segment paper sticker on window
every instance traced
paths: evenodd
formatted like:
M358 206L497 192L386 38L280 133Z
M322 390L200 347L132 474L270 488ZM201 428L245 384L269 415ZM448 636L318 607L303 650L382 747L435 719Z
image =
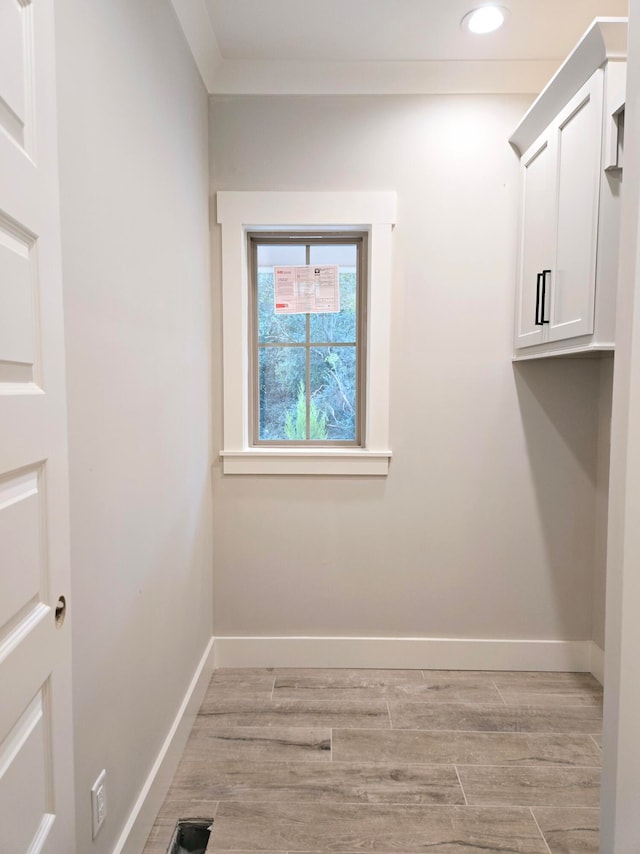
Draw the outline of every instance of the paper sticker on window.
M308 265L304 266L286 266L274 268L274 284L275 314L338 313L340 308L339 267L335 265Z

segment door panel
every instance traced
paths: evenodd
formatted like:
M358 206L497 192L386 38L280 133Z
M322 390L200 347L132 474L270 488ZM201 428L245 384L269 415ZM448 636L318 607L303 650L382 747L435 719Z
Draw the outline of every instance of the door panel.
M62 295L56 148L53 0L0 0L0 569L0 829L0 851L15 854L71 854L75 851L73 811L73 754L70 679L70 622L56 626L55 609L59 595L69 598L68 489Z
M47 807L47 792L50 782L47 766L47 732L51 723L48 719L45 696L45 690L39 692L20 717L0 748L0 826L2 830L2 850L9 852L27 852L35 839L46 834L53 821Z
M597 233L600 177L603 76L600 69L575 97L559 120L557 133L558 147L558 169L556 261L552 276L549 333L549 340L559 340L594 332L594 318Z
M42 560L41 523L41 493L37 471L28 470L6 476L0 483L0 541L3 545L3 555L6 560L6 565L12 567L11 573L0 573L0 626L9 628L16 615L21 615L29 605L43 600L42 582L46 576ZM0 630L0 639L7 633Z
M34 380L35 351L35 333L36 273L34 261L34 245L31 237L15 223L0 215L0 382L30 382Z
M21 147L26 148L31 130L29 118L29 112L33 102L34 73L33 34L33 22L31 0L14 0L0 3L0 127Z
M553 145L550 135L544 135L522 157L522 212L518 279L517 316L515 347L520 348L541 344L544 339L544 327L536 324L537 281L539 272L550 267L552 251L554 161Z

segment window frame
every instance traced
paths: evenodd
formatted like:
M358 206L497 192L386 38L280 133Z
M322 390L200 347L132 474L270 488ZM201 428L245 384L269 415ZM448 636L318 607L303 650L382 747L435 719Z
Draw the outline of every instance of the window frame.
M366 446L365 426L366 422L366 364L367 342L367 259L368 235L366 231L341 230L317 228L311 231L296 229L276 232L250 231L246 232L247 240L249 287L249 396L249 445L253 448L267 447L278 448L307 447L320 448L360 448ZM311 314L306 314L306 327L307 341L288 345L309 350L313 347L354 347L356 360L355 421L355 436L354 440L270 439L260 439L259 434L259 373L258 368L260 347L270 346L277 347L277 343L261 345L259 338L257 302L258 272L257 255L259 246L285 244L306 246L305 264L310 264L310 246L344 245L356 247L356 329L354 342L320 342L308 340ZM308 396L309 376L308 356L305 388ZM309 416L310 396L307 400L307 420Z
M219 452L223 474L245 475L387 476L392 455L389 444L390 326L392 270L392 231L396 221L397 198L395 192L326 192L218 191L216 195L217 221L221 228L223 419L223 445ZM312 229L366 231L368 235L367 270L367 352L365 390L367 403L364 447L252 447L249 443L248 385L249 381L249 291L246 234L253 231L278 232L298 229Z

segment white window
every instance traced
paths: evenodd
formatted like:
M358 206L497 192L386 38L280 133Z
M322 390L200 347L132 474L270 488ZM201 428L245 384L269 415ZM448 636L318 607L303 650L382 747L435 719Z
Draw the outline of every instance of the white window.
M248 235L250 299L250 445L255 446L365 447L366 313L366 271L367 233L317 229L313 232L290 231L275 233L256 232Z
M396 213L396 193L226 192L217 193L217 218L222 227L224 407L223 471L227 474L387 475L391 455L388 438L389 408L389 348L391 293L391 235ZM260 333L256 302L252 297L252 265L255 278L261 265L265 270L276 257L266 246L297 246L300 259L282 250L278 264L300 260L300 267L345 260L345 255L328 249L332 233L337 235L333 245L360 247L362 283L355 323L361 325L351 341L321 341L316 337L322 324L308 311L294 317L290 324L300 326L289 345L300 365L300 378L288 377L288 399L278 397L278 406L270 411L268 400L260 412L260 358L266 365L279 343ZM349 402L344 400L344 413L331 412L338 400L311 375L311 360L326 356L327 381L331 366L342 358L344 372L352 358L354 367L353 430L347 415ZM275 288L274 272L263 277L263 287ZM260 265L257 254L261 245L265 247ZM325 345L312 352L311 344ZM342 280L346 289L349 278L343 275ZM300 424L295 427L297 406ZM325 425L319 432L318 417ZM311 428L312 414L316 427Z

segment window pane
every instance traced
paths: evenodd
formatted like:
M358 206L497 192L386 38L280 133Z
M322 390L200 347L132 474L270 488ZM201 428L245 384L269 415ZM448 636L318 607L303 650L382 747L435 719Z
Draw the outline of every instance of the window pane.
M310 319L310 340L325 343L356 342L356 273L355 268L340 268L340 302L341 312L335 313L311 314Z
M282 440L306 438L305 368L305 349L296 347L270 347L259 349L259 440ZM300 392L302 396L302 426L298 422ZM299 431L304 431L302 436L297 435Z
M355 346L322 348L312 346L310 363L311 377L311 410L316 412L316 421L323 426L324 435L320 437L330 441L354 441L356 437L356 356Z
M274 284L273 267L265 268L259 268L257 273L258 303L258 337L259 343L297 343L305 341L306 329L306 315L276 315L274 308Z
M323 244L312 244L310 247L310 264L336 265L355 269L357 262L357 245L352 243L346 244Z
M305 265L306 249L305 245L290 243L285 244L258 244L257 249L257 261L258 267L272 267L276 266Z

